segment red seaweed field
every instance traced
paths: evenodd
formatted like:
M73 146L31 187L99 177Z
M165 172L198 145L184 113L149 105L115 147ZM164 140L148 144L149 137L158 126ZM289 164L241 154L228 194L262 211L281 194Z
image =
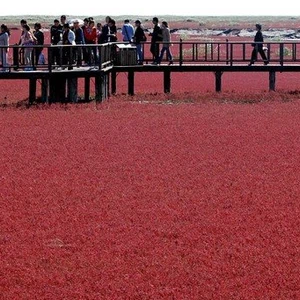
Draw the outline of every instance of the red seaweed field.
M254 299L300 299L300 118L300 87L299 74L277 74L276 92L268 92L268 74L223 74L222 93L214 93L214 76L210 73L172 74L172 93L163 95L161 74L154 73L136 77L136 96L126 96L127 83L125 74L118 74L117 94L102 103L60 104L37 104L27 107L28 83L21 81L1 81L0 106L0 299L154 299Z
M145 97L141 95L132 98L114 97L102 104L36 106L29 108L3 107L0 112L1 143L0 150L0 292L2 299L299 299L300 258L299 249L300 226L299 211L300 103L297 98L287 100L278 94L272 96L254 95L241 103L239 97L229 102L229 95L206 95L206 99L198 99L192 94Z

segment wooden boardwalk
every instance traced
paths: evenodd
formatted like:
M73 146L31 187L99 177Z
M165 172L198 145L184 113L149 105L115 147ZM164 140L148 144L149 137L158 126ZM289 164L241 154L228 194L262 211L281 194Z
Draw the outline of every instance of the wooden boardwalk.
M0 89L2 80L13 80L18 79L29 80L29 103L35 102L36 98L37 80L41 80L41 93L43 102L63 101L77 102L78 78L84 78L84 100L89 101L90 97L91 78L95 87L95 101L101 101L109 97L110 93L117 93L117 74L123 72L128 73L128 94L133 95L135 88L135 73L141 73L158 72L163 73L163 91L167 93L171 92L171 74L181 72L211 72L215 74L215 90L220 93L222 89L222 75L226 72L269 72L269 90L274 91L276 87L276 72L300 72L300 42L286 42L268 43L269 49L276 49L268 53L269 64L265 66L261 60L249 67L249 54L252 48L250 43L212 43L198 42L186 43L180 42L178 46L178 50L172 66L165 63L158 65L149 64L150 58L146 58L144 65L136 65L135 60L125 60L126 64L120 60L116 61L112 55L112 50L115 44L97 45L99 54L99 61L91 66L83 66L77 67L75 63L53 65L50 58L47 65L35 65L33 71L25 71L23 67L18 64L10 64L7 72L0 72ZM53 46L49 46L44 48L47 53L47 58L51 57ZM13 46L14 53L18 54L19 47ZM132 59L132 53L123 52L123 56L129 54ZM203 48L205 52L199 52ZM60 51L64 48L60 46Z
M163 65L155 66L151 65L135 66L114 66L111 71L112 75L111 81L112 83L112 93L116 93L117 84L116 81L116 74L119 72L128 72L128 94L133 95L134 93L134 74L140 72L160 72L164 74L163 79L164 77L163 88L165 93L171 92L171 73L178 72L211 72L215 74L215 91L221 92L222 88L222 74L226 72L239 72L243 73L252 72L269 72L269 91L275 91L276 75L277 72L300 72L300 64L292 64L283 66L274 64L263 65L262 63L250 66L240 63L235 65L213 64L207 64L167 65Z

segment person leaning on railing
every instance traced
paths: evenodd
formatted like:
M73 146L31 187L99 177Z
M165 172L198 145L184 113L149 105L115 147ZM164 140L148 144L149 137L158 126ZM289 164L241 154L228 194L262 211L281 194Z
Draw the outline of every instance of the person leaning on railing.
M7 72L9 71L8 56L8 52L9 48L5 48L9 46L9 42L10 32L7 26L8 25L3 24L1 25L0 40L0 63L2 66L2 68L0 70L2 72Z

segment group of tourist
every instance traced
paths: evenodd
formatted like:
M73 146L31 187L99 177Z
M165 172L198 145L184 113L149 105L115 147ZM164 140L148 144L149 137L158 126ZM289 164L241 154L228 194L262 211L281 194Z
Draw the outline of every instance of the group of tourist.
M91 45L117 41L117 29L115 20L108 16L106 17L104 26L100 23L95 24L93 17L85 18L82 25L80 26L79 21L75 19L71 24L66 20L66 16L62 15L59 22L57 18L51 27L50 32L51 44L55 45L62 44L68 44L81 45L86 44ZM167 52L167 56L170 62L170 64L173 63L173 58L170 49L170 31L167 22L164 21L160 27L158 17L153 17L153 32L150 33L151 39L151 45L150 50L153 56L153 64L159 64L162 60L164 53ZM140 20L136 20L133 27L129 19L125 19L121 29L122 38L123 42L135 44L137 51L137 64L143 64L144 56L142 43L147 41L144 29ZM82 61L90 66L98 63L99 55L97 52L97 47L82 48L78 47L75 51L77 65L80 66ZM64 49L63 64L67 64L70 57L68 49ZM59 55L58 48L53 56L53 63L58 63ZM160 53L159 50L159 42L163 42L163 46Z
M106 17L104 26L100 23L95 24L93 17L85 18L82 25L78 19L68 21L66 15L62 15L59 19L55 19L50 29L50 44L55 46L60 45L87 45L100 44L118 41L116 23L114 19L108 16ZM25 19L20 20L21 32L19 43L22 47L19 52L19 57L13 59L18 59L19 63L24 66L25 71L33 70L33 66L44 63L45 59L43 52L43 46L45 41L41 23L35 23L32 30ZM62 50L58 47L53 47L51 61L53 65L72 65L76 62L78 67L83 64L90 65L94 65L98 63L99 58L98 47L77 47L71 51L69 47L64 47ZM170 48L170 31L167 22L164 21L160 27L158 17L153 17L153 31L149 35L151 38L151 43L150 50L153 56L153 64L159 64L162 60L164 53L167 52L167 56L171 64L173 60ZM132 25L129 19L125 19L121 29L122 38L123 42L130 43L136 46L137 54L137 63L142 65L144 60L143 43L147 41L145 31L140 20L136 20ZM9 71L8 56L8 51L10 32L6 25L1 24L0 43L0 65L3 71ZM163 43L161 51L159 43Z
M61 15L60 20L56 19L50 29L50 41L51 45L89 45L89 47L77 47L71 50L71 47L53 47L52 54L50 58L53 65L69 65L71 69L74 62L79 68L82 64L91 65L96 65L99 61L98 47L90 47L90 45L94 45L118 41L116 23L114 19L108 16L106 17L104 26L100 23L95 24L93 17L85 18L82 25L77 19L67 21L67 16ZM24 47L20 49L18 60L25 66L24 70L32 70L35 65L44 63L45 59L43 54L44 34L40 23L35 23L33 32L24 18L20 21L21 29L21 33L19 45ZM153 57L152 65L157 65L161 63L165 54L170 64L173 64L173 56L171 52L171 39L170 30L167 22L163 21L160 26L157 16L152 19L153 29L149 34L151 38L150 51ZM144 60L143 43L147 41L144 29L140 20L135 21L133 26L129 19L125 19L121 31L123 42L130 43L136 46L137 54L137 63L142 65ZM0 35L0 70L5 72L9 70L8 57L8 51L10 32L6 25L2 23ZM253 48L249 67L257 60L257 54L260 54L265 64L269 63L263 48L263 37L260 24L256 24L256 28L257 32L254 39Z
M50 39L52 45L91 45L102 44L108 42L113 42L117 41L117 29L115 20L108 16L105 21L105 26L100 23L95 24L94 18L90 17L83 20L83 24L80 24L80 21L76 19L68 22L66 16L62 14L60 20L56 19L50 29ZM59 48L55 48L53 52L52 63L55 64L69 64L71 59L77 62L77 66L81 66L83 60L87 65L92 65L98 63L98 58L97 47L77 47L73 52L72 58L71 56L69 48L63 48L63 54L61 57Z
M117 42L117 29L115 20L108 16L106 17L104 26L100 23L95 24L93 17L85 18L82 25L80 26L79 21L75 19L71 24L66 20L66 16L62 15L59 22L57 18L51 27L50 32L51 44L55 45L64 44L82 45L86 44L91 45L101 44L109 42ZM162 22L162 26L159 25L157 17L153 17L153 22L154 26L151 35L151 45L150 50L153 55L153 64L159 64L161 61L165 52L167 52L168 59L172 64L173 58L170 49L170 32L167 22ZM142 43L148 40L147 39L144 29L140 20L136 20L133 27L129 19L125 19L121 30L123 42L135 44L137 51L137 64L143 64L144 56ZM99 55L97 52L97 47L82 48L78 47L75 51L75 60L79 67L82 63L83 60L85 64L92 65L98 64ZM70 54L68 48L65 48L63 56L63 64L68 64L70 58ZM60 57L58 49L55 49L52 63L59 64ZM163 47L159 53L159 42L163 42Z
M35 64L42 63L43 61L43 57L42 53L44 42L44 35L41 29L42 27L40 23L35 23L33 33L26 21L26 20L22 19L20 22L22 30L18 45L23 46L20 51L20 57L21 63L25 65L24 70L32 70L32 60L34 60ZM6 25L2 23L1 27L0 40L0 63L2 68L0 70L3 72L9 72L9 66L8 59L10 31ZM41 47L35 47L33 52L33 45L38 45Z

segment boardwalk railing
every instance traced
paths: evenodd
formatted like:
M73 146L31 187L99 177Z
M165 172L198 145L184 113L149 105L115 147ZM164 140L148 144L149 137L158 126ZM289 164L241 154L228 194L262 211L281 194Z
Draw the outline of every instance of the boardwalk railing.
M30 48L17 45L7 46L0 46L0 55L4 56L8 48L7 62L6 67L6 71L17 70L47 70L50 72L54 69L62 68L63 69L67 68L71 69L75 67L79 68L83 66L88 66L100 69L108 65L112 65L116 60L118 43L106 43L108 44L88 45L43 45L42 52L46 61L38 61L38 54L41 50L41 46L30 46ZM250 63L251 55L253 48L253 42L232 42L226 41L222 42L206 41L181 41L171 43L170 48L173 54L174 62L180 65L189 64L223 64L231 66L235 64ZM266 55L270 63L278 64L282 66L288 64L295 64L300 63L300 41L269 42L263 44ZM150 43L143 43L144 57L144 63L148 64L153 61L153 57L149 51ZM31 52L29 60L28 58L28 49ZM259 53L257 61L261 60ZM6 61L2 57L1 62Z
M4 71L25 71L42 70L50 72L55 69L72 69L75 67L79 68L89 66L100 70L104 67L112 65L114 53L115 45L111 43L105 43L107 44L89 45L43 45L42 47L38 45L28 46L13 45L9 46L0 46L0 63L2 60L2 67Z
M181 41L171 43L170 48L174 58L174 62L178 62L180 65L192 63L192 64L199 63L224 64L232 65L238 63L249 63L251 59L251 55L253 48L253 42L232 42L226 41L222 42L190 41ZM270 62L282 65L293 63L300 63L300 41L291 41L273 42L269 41L264 43L255 43L258 44L262 44L266 55ZM153 60L152 57L146 57L144 61L149 62ZM149 43L144 43L144 49L148 46ZM258 55L258 61L262 59L258 53Z

